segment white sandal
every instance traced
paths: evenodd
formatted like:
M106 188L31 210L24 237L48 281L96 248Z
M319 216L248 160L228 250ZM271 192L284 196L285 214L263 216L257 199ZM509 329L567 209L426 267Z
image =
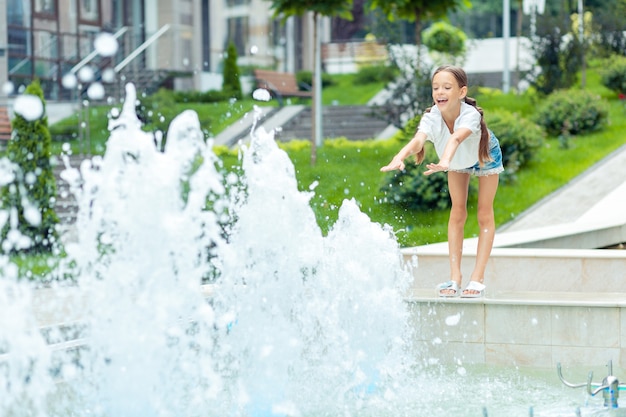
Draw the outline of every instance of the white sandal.
M438 284L436 288L438 293L439 297L443 297L447 298L452 297L457 297L460 295L459 286L455 281L448 281ZM447 293L441 291L452 290L455 292L453 293Z
M479 298L483 296L485 291L486 286L483 284L477 281L470 281L466 288L463 291L460 295L460 297L465 298ZM476 291L476 293L466 293L466 291Z

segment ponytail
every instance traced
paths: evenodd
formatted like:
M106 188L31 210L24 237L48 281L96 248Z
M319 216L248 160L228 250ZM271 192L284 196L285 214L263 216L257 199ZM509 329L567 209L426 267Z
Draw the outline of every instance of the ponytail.
M484 119L483 109L477 105L476 99L466 96L465 98L465 102L470 105L476 108L481 116L480 124L481 128L481 136L479 144L478 157L480 166L483 166L485 162L491 161L489 149L490 134Z

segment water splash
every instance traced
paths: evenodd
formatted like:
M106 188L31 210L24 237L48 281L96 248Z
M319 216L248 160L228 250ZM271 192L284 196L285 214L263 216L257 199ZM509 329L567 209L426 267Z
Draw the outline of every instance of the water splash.
M51 416L61 415L130 416L296 416L322 413L352 414L389 394L392 380L409 364L405 353L407 310L401 296L411 276L401 265L401 255L391 233L360 212L355 201L343 202L336 227L323 237L309 204L312 192L298 192L294 166L269 133L254 130L249 147L242 149L243 176L236 180L219 172L220 163L204 139L196 113L186 110L171 123L163 152L159 152L153 135L143 131L135 113L136 95L133 85L127 85L125 105L117 118L112 118L105 156L85 160L80 167L67 166L62 175L77 199L79 209L73 241L66 243L67 258L57 273L74 276L74 284L56 283L34 319L30 304L2 306L2 318L10 307L25 321L17 321L13 331L3 336L8 366L5 382L11 384L22 360L7 341L19 340L19 329L29 329L29 349L22 354L40 364L27 375L29 382L3 404L6 411L16 404L20 393L41 403L22 415ZM52 339L64 341L59 321L85 343L52 356L35 322L54 316ZM52 375L63 383L56 385L40 375ZM31 288L14 282L15 287L28 292ZM213 282L202 291L201 282ZM223 183L236 184L227 190Z

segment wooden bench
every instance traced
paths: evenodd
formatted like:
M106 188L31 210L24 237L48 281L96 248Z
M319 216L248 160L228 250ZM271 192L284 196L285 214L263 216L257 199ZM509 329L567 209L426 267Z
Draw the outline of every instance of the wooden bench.
M254 75L256 82L256 88L262 88L267 90L279 101L279 105L283 106L283 98L289 97L304 98L312 98L312 92L300 90L295 74L291 73L270 71L268 70L254 69Z
M0 106L0 147L6 147L7 144L11 137L12 129L10 118L8 112L8 108Z

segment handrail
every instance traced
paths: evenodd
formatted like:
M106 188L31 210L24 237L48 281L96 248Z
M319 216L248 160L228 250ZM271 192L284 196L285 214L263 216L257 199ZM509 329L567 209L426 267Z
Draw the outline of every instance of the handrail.
M29 62L31 62L30 61L32 57L28 57L24 58L19 62L12 68L9 71L9 75L13 74L23 66ZM55 36L49 39L46 44L39 47L38 52L41 51L45 50L50 49L50 45L54 43L56 40L57 35L55 35Z
M114 67L115 72L118 73L127 65L146 49L154 42L166 32L170 29L170 24L167 24L162 27L155 33L137 48L122 61Z
M72 74L74 74L78 71L84 66L98 55L98 51L94 50L68 71ZM126 26L124 26L113 35L116 39L123 35L129 28Z

